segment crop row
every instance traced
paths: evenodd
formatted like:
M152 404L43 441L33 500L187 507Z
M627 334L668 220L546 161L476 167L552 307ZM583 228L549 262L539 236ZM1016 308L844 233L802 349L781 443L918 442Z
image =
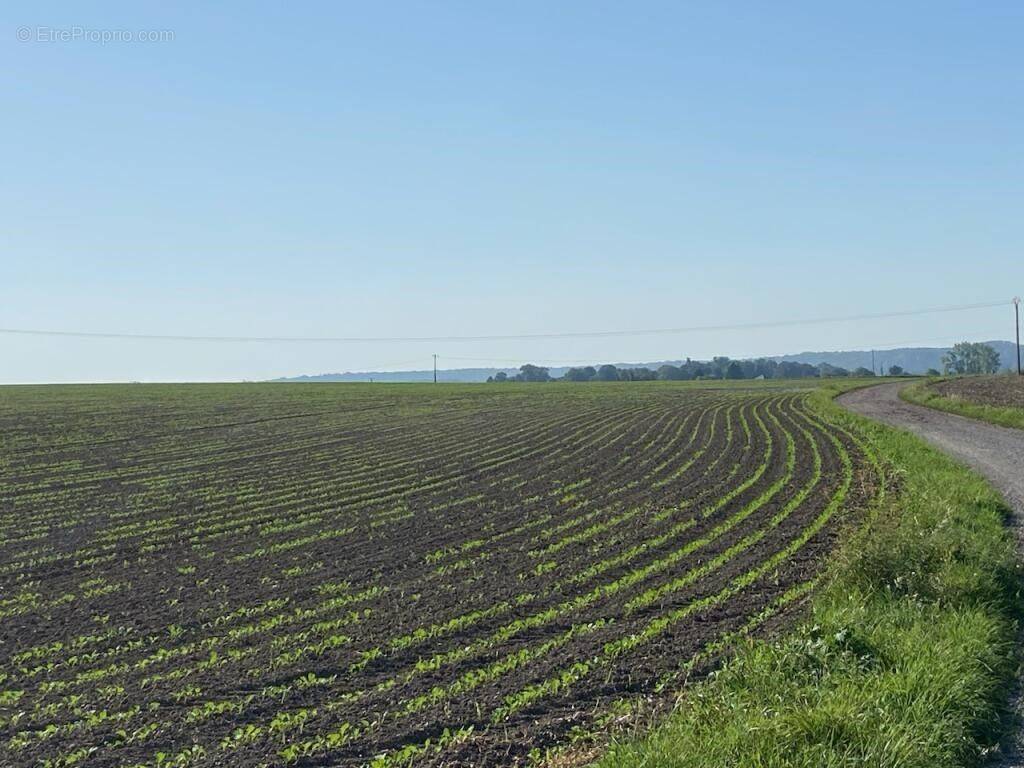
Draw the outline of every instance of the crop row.
M801 392L705 390L662 385L619 388L402 389L252 386L261 413L231 390L179 387L136 396L129 416L91 395L71 391L60 411L47 399L24 404L27 423L6 436L0 513L0 609L8 639L0 648L0 737L14 765L186 765L495 763L541 753L571 731L600 731L603 714L636 696L661 695L714 664L736 639L786 615L809 591L850 510L862 507L877 486L877 463L853 436L821 420ZM0 423L19 424L17 409L0 408Z

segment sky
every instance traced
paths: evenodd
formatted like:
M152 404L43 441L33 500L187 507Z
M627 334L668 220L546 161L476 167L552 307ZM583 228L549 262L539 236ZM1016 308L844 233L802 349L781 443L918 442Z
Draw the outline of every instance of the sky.
M588 2L201 3L32 3L0 10L0 147L0 328L179 335L381 337L551 333L754 323L1001 301L1006 307L880 320L656 336L488 342L286 344L31 337L0 333L0 382L241 380L337 371L428 368L435 352L443 368L520 362L637 361L914 345L1013 337L1011 296L1024 293L1024 8L1021 2L783 3Z

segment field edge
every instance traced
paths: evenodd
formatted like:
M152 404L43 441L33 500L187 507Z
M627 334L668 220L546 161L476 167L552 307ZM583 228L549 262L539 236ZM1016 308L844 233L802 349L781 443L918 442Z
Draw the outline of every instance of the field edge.
M1020 566L1006 521L1010 512L996 491L978 476L906 432L886 427L842 409L833 399L850 386L830 385L810 396L815 408L827 419L859 435L886 471L890 491L878 499L864 525L846 541L831 563L803 621L776 640L747 640L717 674L688 688L673 713L651 732L616 741L596 766L804 766L817 768L856 765L950 768L976 765L995 752L1008 724L1006 690L1012 685L1017 664L1016 634L1022 611Z
M948 379L944 377L914 383L900 390L900 397L908 402L942 411L980 420L1000 426L1024 429L1024 410L1018 408L987 405L947 397L935 391L932 386Z

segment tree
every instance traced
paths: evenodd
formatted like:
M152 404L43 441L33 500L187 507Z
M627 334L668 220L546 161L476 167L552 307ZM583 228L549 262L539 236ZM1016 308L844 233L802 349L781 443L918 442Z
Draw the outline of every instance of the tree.
M579 382L590 381L596 376L596 370L591 366L581 367L583 368L572 367L565 373L564 378L569 381Z
M499 383L505 382L509 379L507 373L503 371L499 371L494 375L493 380L494 382Z
M600 381L615 381L619 379L618 370L614 365L604 364L597 369L596 375L596 379Z
M876 375L875 372L864 367L857 367L852 373L853 376L858 377L873 377Z
M659 367L657 371L657 378L660 380L682 380L684 377L683 371L679 367L668 364L666 364Z
M619 373L627 376L622 376L623 380L634 381L651 381L657 378L656 373L647 367L637 367L639 368L624 369Z
M763 376L767 379L776 377L776 373L779 365L777 361L763 358L760 358L755 361L756 365L756 375Z
M900 376L904 375L904 370L901 366L897 365L891 365L888 370L888 376Z
M936 377L941 375L939 371L933 368L929 368L926 372L926 376Z
M822 363L819 367L819 375L823 378L845 377L849 375L849 371L847 369L826 363Z
M992 347L988 345L980 344L978 351L980 372L984 374L994 374L998 372L1000 367L1000 357L998 352Z
M999 353L989 345L978 343L962 342L955 345L942 359L945 372L961 375L976 374L990 374L995 373L999 370L1000 364Z
M736 361L730 362L725 371L725 378L734 380L739 379L743 379L744 377L742 366Z
M710 367L712 377L720 379L725 378L728 367L731 361L727 356L717 356L712 359Z
M690 380L702 378L707 375L707 367L698 361L694 361L689 358L686 361L680 368L684 380Z
M550 381L549 368L537 366L530 364L520 365L520 374L517 376L517 380L527 382L543 382Z
M820 376L818 368L812 365L798 362L788 361L782 361L776 369L774 378L785 379L790 379L812 377Z

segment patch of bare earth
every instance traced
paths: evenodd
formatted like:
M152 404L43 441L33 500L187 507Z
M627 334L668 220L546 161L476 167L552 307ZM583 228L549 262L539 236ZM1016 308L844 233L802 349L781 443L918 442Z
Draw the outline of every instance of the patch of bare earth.
M981 405L1000 407L1011 407L1024 409L1024 377L1016 376L997 375L993 376L975 376L952 379L933 385L933 389L942 396Z

